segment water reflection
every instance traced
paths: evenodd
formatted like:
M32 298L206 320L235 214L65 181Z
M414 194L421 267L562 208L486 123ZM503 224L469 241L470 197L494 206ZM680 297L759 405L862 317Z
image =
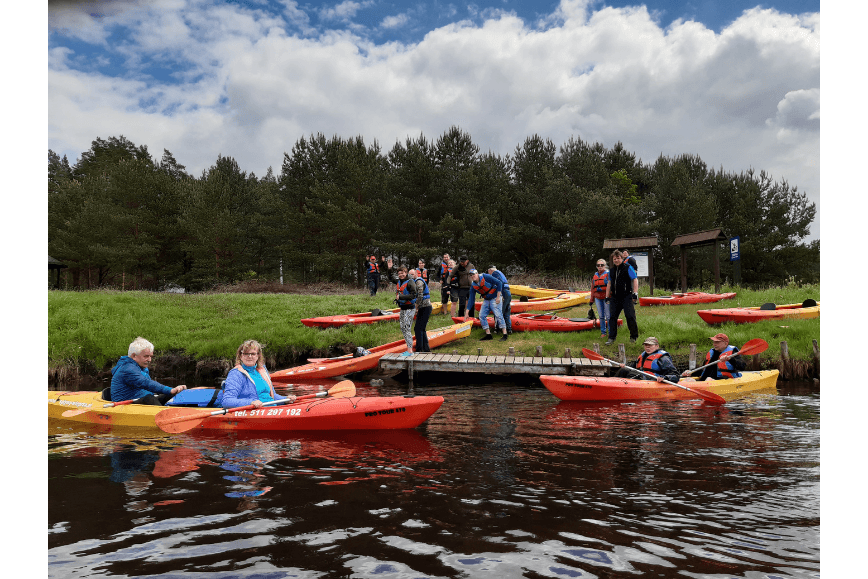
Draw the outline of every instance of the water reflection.
M146 433L56 423L49 429L49 576L205 574L216 577L634 577L819 577L819 396L783 396L715 408L695 402L626 404L559 402L540 387L501 384L491 387L428 384L424 391L445 396L446 404L420 430L329 435L181 434ZM403 385L388 385L371 391L392 396Z

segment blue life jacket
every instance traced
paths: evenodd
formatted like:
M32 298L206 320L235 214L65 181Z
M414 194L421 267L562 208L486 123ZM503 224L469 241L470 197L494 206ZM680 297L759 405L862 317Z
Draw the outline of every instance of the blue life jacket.
M499 270L495 270L493 274L490 274L495 277L499 278L503 285L503 290L504 292L509 290L509 285L507 279L503 273Z
M424 285L423 298L424 299L430 299L430 293L428 284L426 279L422 279Z
M194 388L180 391L166 403L166 406L195 407L222 407L222 398L223 390L212 388Z
M729 361L719 361L715 367L717 371L717 379L737 378L742 376L741 372L736 371ZM722 355L727 353L731 353L738 350L734 346L730 345L720 353ZM710 363L712 355L716 351L712 348L706 355L706 364Z

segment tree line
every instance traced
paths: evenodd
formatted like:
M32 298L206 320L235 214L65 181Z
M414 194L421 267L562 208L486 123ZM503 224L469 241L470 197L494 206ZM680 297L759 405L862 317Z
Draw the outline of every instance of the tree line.
M612 149L573 137L558 147L550 140L533 134L508 155L481 152L468 133L454 126L437 139L409 138L384 152L377 142L367 145L361 136L347 139L319 134L300 138L285 156L278 175L270 167L262 178L242 170L233 158L221 156L199 176L190 175L167 149L159 160L124 137L97 138L74 164L48 150L48 212L49 254L69 266L65 285L76 288L115 287L157 289L175 285L194 291L247 279L364 284L364 255L388 255L400 263L415 264L421 257L435 268L442 253L466 254L481 268L493 264L509 274L523 272L588 276L597 258L607 256L602 240L657 235L660 244L653 252L656 286L675 289L680 281L680 248L670 246L676 235L720 227L728 236L741 235L741 283L754 286L819 280L819 241L805 242L817 208L797 188L752 169L738 174L710 168L696 155L661 156L651 164L642 163L619 142ZM692 285L710 281L713 249L690 251L688 281ZM722 260L721 275L732 279L732 264Z

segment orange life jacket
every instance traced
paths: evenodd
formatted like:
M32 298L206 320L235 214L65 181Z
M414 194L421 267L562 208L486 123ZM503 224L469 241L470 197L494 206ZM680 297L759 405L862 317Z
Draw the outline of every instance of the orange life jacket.
M717 372L717 379L724 379L741 377L741 373L735 370L733 366L728 361L718 361L716 366ZM737 349L734 346L730 345L720 353L721 355L733 352ZM710 363L713 353L716 351L712 348L706 355L706 364Z

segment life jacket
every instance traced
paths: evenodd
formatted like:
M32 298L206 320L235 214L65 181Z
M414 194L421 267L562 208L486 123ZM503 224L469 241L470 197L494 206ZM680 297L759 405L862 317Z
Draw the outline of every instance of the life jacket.
M427 285L428 279L428 272L427 268L416 268L417 276L424 280Z
M378 264L375 262L371 262L369 261L367 265L367 274L379 274L380 272Z
M658 361L662 357L668 355L668 353L662 349L658 349L657 351L646 356L644 353L639 355L636 367L637 369L652 372L656 374L661 375L663 371Z
M484 299L489 300L495 298L498 290L494 285L490 285L486 283L482 273L481 275L480 273L478 283L472 284L472 288L481 295Z
M450 270L447 263L441 263L440 270L440 278L442 283L448 283L448 277Z
M736 371L729 361L718 361L716 366L717 374L717 379L724 379L741 377L741 372ZM729 345L719 354L721 355L733 352L737 350L734 346ZM706 354L706 364L710 363L711 359L715 352L713 348Z
M605 271L602 273L595 273L593 277L593 293L595 298L604 299L609 279L609 271Z
M423 299L430 299L430 294L429 287L427 281L428 280L422 279L424 286L423 295Z

